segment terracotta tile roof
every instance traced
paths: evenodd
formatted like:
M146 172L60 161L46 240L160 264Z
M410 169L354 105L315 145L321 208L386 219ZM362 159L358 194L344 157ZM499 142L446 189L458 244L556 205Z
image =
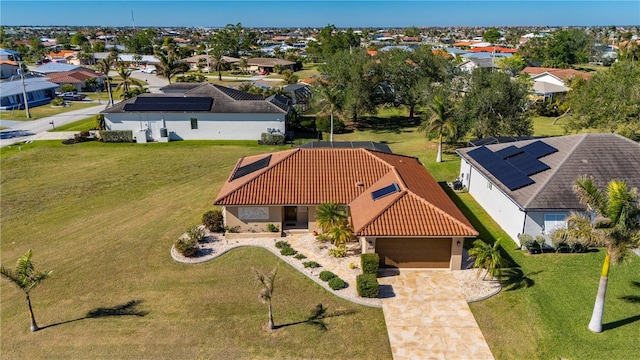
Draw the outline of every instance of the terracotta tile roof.
M268 165L252 173L233 179L234 170L218 195L215 205L316 205L327 202L349 204L353 227L357 234L372 236L474 236L478 234L440 186L416 158L362 149L324 149L296 149L244 158L238 161L235 169L252 164L271 155ZM371 197L373 191L397 183L399 191L375 200Z
M440 49L433 49L431 50L434 55L438 55L443 57L446 59L452 58L453 56L444 50Z
M45 76L49 81L57 83L82 83L91 78L99 78L104 76L98 73L82 70L71 70L73 71L68 71L53 73L48 74Z
M378 54L378 51L374 50L367 50L367 54L371 56L374 56Z
M8 65L18 66L18 63L14 61L10 60L0 60L0 64L10 64Z
M518 51L517 49L501 47L499 46L487 46L485 47L477 47L470 50L468 51L471 52L494 52L494 51L498 53L517 53Z
M533 67L526 67L520 72L525 73L532 75L536 75L545 73L545 72L555 76L565 81L574 77L579 76L586 80L590 79L591 75L587 73L573 69L559 69L555 68Z

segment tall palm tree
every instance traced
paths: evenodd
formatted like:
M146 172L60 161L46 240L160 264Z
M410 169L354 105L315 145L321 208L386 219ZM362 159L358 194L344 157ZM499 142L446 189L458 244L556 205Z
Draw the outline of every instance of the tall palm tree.
M640 200L637 188L629 189L624 181L613 180L609 182L606 189L602 189L597 186L593 177L581 176L574 185L573 189L581 204L585 206L589 214L573 213L567 218L567 228L555 230L552 234L556 239L560 239L569 243L578 243L589 246L602 246L606 248L606 252L597 294L591 319L588 328L594 332L602 332L602 321L610 264L616 264L625 254L628 246L634 244L640 244Z
M502 256L500 249L499 241L496 241L492 246L481 240L479 239L473 242L473 246L468 252L470 257L475 257L474 266L480 270L485 268L488 272L484 275L488 274L494 277L500 274L501 269L506 265L506 262Z
M30 292L39 284L49 277L52 272L53 271L37 272L33 263L31 260L32 255L32 251L30 248L25 255L18 259L15 270L6 269L5 267L0 265L0 275L17 286L21 290L26 294L26 298L29 310L31 323L30 328L32 332L39 330L34 316L30 298Z
M347 215L340 205L338 205L332 202L327 203L319 204L315 215L316 221L324 233L335 227L345 223L347 219Z
M105 58L99 60L96 64L97 68L99 72L105 75L105 83L107 88L109 99L109 104L112 105L114 104L113 99L113 95L111 91L111 80L109 76L109 71L111 70L111 66L114 60L109 55Z
M116 90L122 89L124 94L130 91L132 86L135 86L141 88L144 86L140 81L131 77L132 71L128 69L121 63L118 69L118 75L123 79L116 88Z
M330 116L330 142L333 142L333 126L334 112L342 113L345 98L344 97L344 92L336 87L324 84L316 91L316 95L314 95L314 99L320 107L318 112L324 114L328 113Z
M170 50L169 52L165 53L161 51L156 52L156 55L160 61L160 63L156 65L157 73L167 78L171 85L171 78L178 74L187 72L189 69L189 65L185 62L179 60L174 52Z
M454 113L453 108L447 99L436 95L433 100L433 102L428 106L431 112L431 116L423 121L419 127L418 130L426 133L428 137L435 135L437 134L439 141L437 157L436 162L442 162L442 150L443 134L448 133L455 133L455 125L453 117Z
M223 54L222 50L218 48L214 48L211 55L207 54L209 61L209 68L215 69L218 73L218 77L219 81L222 81L222 71L227 67L227 62Z
M257 280L260 284L262 288L259 297L263 302L268 303L268 329L273 330L275 327L273 319L272 307L272 303L275 281L277 271L277 267L267 274L261 272L254 268L253 269Z

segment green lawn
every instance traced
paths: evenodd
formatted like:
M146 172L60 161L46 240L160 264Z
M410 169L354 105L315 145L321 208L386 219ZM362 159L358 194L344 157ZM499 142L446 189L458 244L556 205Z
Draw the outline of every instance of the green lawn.
M91 116L84 119L79 120L75 122L60 126L56 126L55 130L49 130L49 132L77 131L86 131L90 130L94 128L96 124L95 116Z
M96 106L96 103L88 102L80 102L68 101L69 106L58 108L51 107L49 104L38 106L30 109L31 118L29 120L26 116L25 110L17 110L0 112L0 118L4 120L19 120L24 121L35 120L46 117L57 115L71 111Z

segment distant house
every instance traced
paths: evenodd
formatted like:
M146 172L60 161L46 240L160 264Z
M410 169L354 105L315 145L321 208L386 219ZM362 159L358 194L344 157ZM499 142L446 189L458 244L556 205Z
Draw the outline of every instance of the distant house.
M537 97L545 100L554 98L561 94L566 94L570 89L569 87L570 83L574 78L579 77L588 80L591 76L587 73L572 69L541 68L539 67L527 67L520 72L529 75L533 81L533 94Z
M75 65L80 65L79 52L74 50L61 50L57 52L50 52L47 56L48 59L53 62L60 63Z
M198 65L201 64L203 65L203 71L209 71L213 72L215 70L208 67L211 62L210 56L204 55L198 55L182 59L182 61L188 63L191 69L198 69ZM227 56L223 56L224 61L230 67L240 62L240 59L232 57Z
M154 55L139 55L140 59L136 60L137 57L136 54L126 53L118 53L118 59L123 62L130 64L140 64L144 65L151 64L155 65L160 63L160 60ZM93 54L94 60L97 61L105 59L112 54L109 52L98 52Z
M132 130L138 142L180 140L260 140L262 133L286 133L286 124L291 108L290 100L277 94L267 98L221 86L205 83L181 93L176 87L164 90L166 94L145 94L119 103L102 111L108 130Z
M579 176L586 175L595 177L597 184L602 186L614 179L626 181L630 187L640 187L640 144L616 134L581 134L546 138L459 149L456 152L461 156L460 179L473 197L517 244L519 234L528 234L534 237L542 235L550 245L549 233L556 228L566 226L565 219L571 211L585 211L571 188Z
M477 237L477 232L426 169L416 158L361 148L341 148L300 148L240 158L218 194L215 204L223 207L225 225L239 230L226 236L242 243L242 238L265 236L268 224L276 224L281 230L308 232L320 230L315 218L318 206L331 201L344 206L363 253L379 253L381 266L404 268L442 268L456 270L461 269L462 247L465 239Z
M98 82L98 87L101 88L104 81L104 75L93 71L89 71L80 69L70 71L50 73L45 76L44 77L50 81L59 85L60 86L67 84L72 84L78 92L83 91L87 88L87 80L95 78Z
M45 75L53 73L74 71L78 70L82 70L90 72L94 72L94 70L78 65L67 64L61 63L50 62L39 66L29 66L29 71L35 74L41 75Z
M295 64L297 63L290 61L281 59L273 58L249 58L247 60L250 71L260 72L265 71L269 72L273 72L276 65L280 65L283 69L287 69L294 70Z
M55 97L55 90L59 85L42 78L25 78L24 81L26 94L29 107L35 107L40 105L47 104ZM24 109L24 100L22 82L19 78L15 80L0 82L0 110Z
M477 59L470 59L462 62L458 66L462 71L469 72L473 72L474 69L481 68L489 69L496 68L500 68L497 64L497 59L491 58L479 58Z
M11 50L0 48L0 79L5 79L18 74L19 65L15 60L14 55L15 57L18 53Z
M305 84L291 84L284 86L283 90L287 92L292 100L292 105L298 110L302 111L306 111L310 106L310 100L313 94L309 85Z

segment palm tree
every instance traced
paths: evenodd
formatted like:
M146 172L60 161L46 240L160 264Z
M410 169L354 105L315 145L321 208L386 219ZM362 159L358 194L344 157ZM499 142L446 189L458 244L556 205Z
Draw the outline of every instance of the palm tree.
M268 314L269 318L268 323L268 329L272 330L275 327L273 319L272 308L272 301L274 289L275 280L277 271L277 267L267 274L263 273L254 268L253 269L257 280L262 287L262 289L259 296L262 302L268 303Z
M322 230L326 232L331 229L345 223L347 219L347 215L340 205L338 205L332 202L327 203L319 204L315 215L316 221Z
M502 256L500 249L499 240L492 245L487 244L484 240L479 239L473 242L473 246L468 252L470 257L475 258L474 267L478 268L479 270L486 269L485 279L486 279L486 273L494 277L499 275L501 270L500 269L506 265L506 262Z
M157 69L157 73L167 78L171 85L171 78L176 75L182 73L189 71L189 65L185 62L177 60L177 55L172 51L165 53L161 51L157 51L156 55L161 62L156 66Z
M116 88L116 90L123 89L123 94L130 91L132 86L136 86L141 89L144 85L138 80L131 77L132 71L127 69L122 63L118 70L118 75L123 79Z
M109 104L112 105L114 104L113 100L113 96L111 90L111 80L108 74L111 69L111 67L113 60L111 56L107 56L107 57L98 61L96 65L99 72L105 75L105 82L107 89L109 97Z
M25 255L18 259L15 270L6 269L5 267L0 265L0 275L4 278L13 283L26 294L26 298L29 309L31 324L30 328L32 332L39 330L34 316L30 298L30 291L47 278L48 278L53 271L40 272L36 272L34 264L31 260L32 255L32 251L30 248Z
M345 222L344 222L332 227L328 230L328 234L332 240L334 245L337 247L345 247L347 242L351 239L353 235L353 231Z
M335 87L327 85L322 85L314 98L320 106L319 113L329 113L330 117L330 142L333 142L333 121L334 111L337 111L338 113L342 112L344 103L344 93L339 89Z
M210 63L209 68L212 68L218 71L218 77L219 81L222 81L222 71L227 67L227 62L223 54L222 50L218 48L214 48L212 51L213 55L207 55Z
M604 261L597 295L591 319L588 328L594 332L602 332L602 319L610 264L616 264L625 254L628 246L634 244L640 244L640 201L637 188L629 189L624 181L613 180L608 183L606 190L598 188L593 177L581 176L574 185L573 189L581 204L590 212L586 214L572 213L567 219L567 228L554 231L551 236L569 243L578 243L589 246L602 246L606 248L606 253Z
M241 70L242 68L243 74L244 74L248 72L249 65L248 64L248 60L246 57L242 57L239 62L238 65Z
M418 130L426 133L428 137L437 134L439 141L437 157L436 162L442 162L442 149L443 133L455 133L455 124L453 120L453 108L446 98L444 99L437 95L433 98L433 103L428 106L431 112L431 116L423 121L419 127Z

